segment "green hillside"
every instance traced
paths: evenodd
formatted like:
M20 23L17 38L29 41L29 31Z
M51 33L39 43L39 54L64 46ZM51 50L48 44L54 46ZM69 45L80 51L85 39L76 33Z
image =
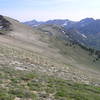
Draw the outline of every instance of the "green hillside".
M3 100L99 100L100 98L100 61L98 58L94 63L94 60L98 57L94 53L90 54L92 53L84 47L78 44L72 42L71 38L65 37L65 35L62 27L49 25L45 25L34 28L29 27L13 19L6 17L4 18L9 21L11 24L10 28L13 29L9 31L5 31L9 34L4 34L0 35L0 99Z

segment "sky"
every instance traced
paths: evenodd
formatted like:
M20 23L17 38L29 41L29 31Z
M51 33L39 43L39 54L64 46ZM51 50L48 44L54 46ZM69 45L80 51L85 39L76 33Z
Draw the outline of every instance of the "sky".
M3 15L11 17L20 21L27 21L35 19L39 21L43 21L55 19L69 19L75 21L80 20L87 17L92 17L96 19L100 19L100 0L0 0L0 14Z

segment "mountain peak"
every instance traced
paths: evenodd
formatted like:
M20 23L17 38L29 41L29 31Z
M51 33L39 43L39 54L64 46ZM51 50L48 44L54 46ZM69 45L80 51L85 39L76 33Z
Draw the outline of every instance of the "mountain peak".
M85 23L90 22L96 21L92 18L86 18L84 19L83 19L79 22L87 22Z

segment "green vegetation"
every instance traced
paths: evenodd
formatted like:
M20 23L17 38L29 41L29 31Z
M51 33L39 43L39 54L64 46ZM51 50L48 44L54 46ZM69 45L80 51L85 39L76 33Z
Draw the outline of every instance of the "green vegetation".
M45 100L48 98L55 98L55 100L73 100L100 100L100 87L93 86L91 85L87 85L79 83L75 83L71 81L64 80L59 78L45 75L37 74L34 72L29 72L17 71L13 69L4 68L0 68L0 72L2 75L0 74L0 77L2 77L2 82L0 82L0 100L14 100L15 97L22 98L24 99L25 98L29 99L30 97L33 100L42 100L39 98L45 98ZM2 76L3 74L5 76ZM44 91L44 93L41 92ZM49 95L52 94L52 96ZM14 73L11 72L13 71Z

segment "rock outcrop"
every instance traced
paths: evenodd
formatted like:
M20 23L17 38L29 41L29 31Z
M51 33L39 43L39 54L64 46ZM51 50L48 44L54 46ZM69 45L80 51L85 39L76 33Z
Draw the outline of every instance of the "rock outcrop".
M3 34L4 34L5 31L10 31L10 26L12 24L1 15L0 16L0 33Z

